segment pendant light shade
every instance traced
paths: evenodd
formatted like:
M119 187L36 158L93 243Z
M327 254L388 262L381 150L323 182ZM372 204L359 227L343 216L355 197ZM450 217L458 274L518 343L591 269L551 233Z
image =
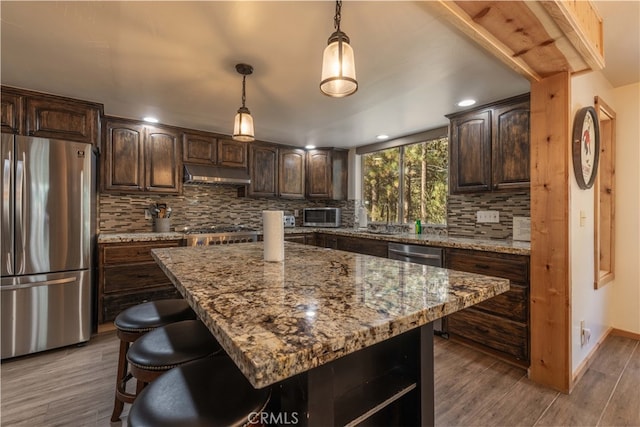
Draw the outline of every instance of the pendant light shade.
M341 10L342 1L336 1L336 14L334 18L334 23L336 30L328 39L328 46L324 49L320 88L323 93L332 97L344 97L352 94L357 91L358 85L356 78L354 53L348 36L340 30Z
M254 134L254 130L253 119L248 109L242 106L238 111L235 117L234 122L234 127L232 139L245 142L250 142L255 140Z
M242 105L238 110L234 120L234 127L232 139L245 142L255 141L253 119L248 108L245 107L246 97L246 76L252 74L253 70L252 66L245 64L237 64L236 67L237 72L243 75L242 98Z

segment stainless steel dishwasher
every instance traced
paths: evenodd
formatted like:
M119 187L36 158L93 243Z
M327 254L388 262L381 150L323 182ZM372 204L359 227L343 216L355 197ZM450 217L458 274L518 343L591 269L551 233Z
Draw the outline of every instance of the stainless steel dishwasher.
M425 265L440 267L444 267L443 256L443 249L435 247L395 243L390 242L388 245L388 258ZM433 322L434 334L447 338L449 337L446 326L446 317Z

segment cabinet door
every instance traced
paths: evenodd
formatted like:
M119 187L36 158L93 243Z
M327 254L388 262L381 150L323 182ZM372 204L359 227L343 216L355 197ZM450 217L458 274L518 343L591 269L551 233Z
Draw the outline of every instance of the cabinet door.
M307 152L307 184L306 182L307 197L312 198L328 199L331 198L332 172L331 150L311 150Z
M21 96L3 88L1 94L1 116L0 120L2 132L17 134L21 134L23 129L23 106L24 98Z
M247 143L227 139L218 139L218 164L222 166L246 168L247 166Z
M347 200L348 182L348 151L344 150L334 150L332 152L332 182L331 195L333 200Z
M99 137L99 121L100 109L78 102L45 98L26 97L26 134L30 136L53 138L82 142L97 145Z
M250 196L274 197L277 193L277 171L278 149L276 146L255 143L250 145L250 169L251 183L248 191Z
M455 118L451 120L450 137L450 182L452 194L471 192L487 191L491 190L491 111L482 111Z
M183 161L186 163L191 163L211 165L215 165L217 161L217 139L210 135L190 133L185 133L183 136Z
M518 104L493 110L492 155L492 184L494 190L529 189L530 181L529 102L523 102Z
M385 241L370 239L357 238L355 237L337 236L337 249L347 251L387 258L388 256L388 243Z
M156 127L148 127L145 136L145 172L146 182L145 189L150 192L176 194L180 192L181 188L181 164L178 160L181 156L179 151L178 136L177 132L167 129Z
M107 121L105 128L105 145L102 157L103 191L139 192L144 190L144 141L143 126L129 122Z
M299 199L303 199L305 195L305 151L301 149L280 149L278 163L278 192L280 197L284 198Z

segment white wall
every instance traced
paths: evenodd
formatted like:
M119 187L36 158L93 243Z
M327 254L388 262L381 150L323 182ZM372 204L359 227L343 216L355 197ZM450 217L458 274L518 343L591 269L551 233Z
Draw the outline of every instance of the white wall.
M577 369L610 327L622 329L636 333L640 332L640 285L638 279L639 260L638 241L640 234L638 222L639 203L638 174L639 161L638 102L638 84L614 90L599 71L571 78L571 103L572 119L580 108L594 105L594 96L598 96L617 113L616 156L616 279L598 290L594 289L594 189L583 190L578 187L571 168L570 185L569 245L571 273L571 320L572 372ZM591 330L591 340L581 348L580 335L580 320L585 320L585 327ZM581 214L586 217L584 224L580 225ZM619 185L623 181L627 185Z

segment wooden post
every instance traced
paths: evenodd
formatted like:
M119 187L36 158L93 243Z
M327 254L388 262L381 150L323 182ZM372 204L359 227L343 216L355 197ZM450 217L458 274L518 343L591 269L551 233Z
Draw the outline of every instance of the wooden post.
M569 392L571 387L571 297L569 243L569 198L571 173L570 156L570 75L566 71L531 84L531 113L530 117L531 141L531 354L530 380L564 392Z

